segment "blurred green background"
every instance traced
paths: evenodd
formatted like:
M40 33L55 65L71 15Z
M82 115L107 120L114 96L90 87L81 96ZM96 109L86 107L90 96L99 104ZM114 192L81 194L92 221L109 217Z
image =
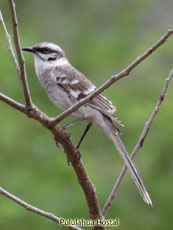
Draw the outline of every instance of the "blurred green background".
M173 16L173 0L120 0L36 0L15 0L19 24L21 43L23 47L30 46L43 41L50 41L59 44L65 51L71 63L88 77L98 87L113 74L117 73L148 48L156 41L172 26ZM78 183L72 167L67 166L65 155L62 148L57 149L51 134L37 123L0 101L0 185L22 199L40 208L53 213L59 217L72 218L89 218L88 211L84 195ZM173 113L172 99L173 95L173 85L171 85L168 95L150 131L144 146L137 157L135 163L147 187L153 202L153 207L147 206L141 198L130 176L127 175L109 212L107 218L120 218L120 224L119 229L165 229L169 230L173 228L172 218L173 214L173 184L173 143L172 139L173 131L173 125L172 121ZM168 42L164 45L133 71L129 77L123 79L115 84L104 93L116 105L118 117L125 123L122 138L129 152L133 150L145 123L152 111L159 97L166 77L169 73L173 63L173 39L169 38ZM89 174L96 187L101 207L103 206L123 165L122 161L111 142L100 130L93 126L81 147L82 157ZM51 221L27 211L21 207L4 197L0 195L0 229L9 230L64 229ZM7 43L1 26L0 29L0 91L23 103L24 101L22 89L10 56L7 50ZM29 85L34 103L42 110L50 116L55 116L61 112L50 102L36 77L32 56L25 54ZM12 29L8 1L1 0L0 6L9 31L12 35ZM73 140L76 144L86 124L81 123L69 129ZM62 122L62 125L73 119L69 118Z

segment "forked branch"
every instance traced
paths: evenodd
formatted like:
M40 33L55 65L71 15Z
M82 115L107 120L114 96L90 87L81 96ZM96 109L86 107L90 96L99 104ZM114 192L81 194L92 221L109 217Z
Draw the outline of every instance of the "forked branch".
M150 117L146 123L145 124L143 130L139 139L131 155L131 159L133 160L139 151L142 147L148 133L155 118L158 113L165 98L167 94L171 81L173 78L173 67L168 77L166 78L164 86L160 97ZM114 199L117 194L119 188L122 182L127 170L127 168L128 167L124 166L117 180L111 193L106 202L102 211L102 216L105 218L108 211Z
M67 133L59 126L56 124L66 117L83 105L95 97L109 87L114 83L124 77L130 74L133 69L144 60L153 52L163 44L173 33L173 29L168 30L168 32L150 48L144 53L139 57L132 62L129 66L122 71L116 75L113 75L109 80L87 97L81 100L72 107L67 110L54 119L52 119L45 114L32 104L32 102L26 76L25 64L21 49L18 31L18 25L14 2L13 0L9 0L11 12L13 27L14 37L14 41L18 58L18 62L16 59L11 42L10 38L1 14L0 15L0 20L3 26L4 32L5 32L11 54L16 67L20 76L24 93L26 104L25 106L17 102L12 99L1 93L0 94L0 100L1 100L16 109L26 114L33 119L38 121L52 133L59 140L68 156L71 163L75 171L80 184L84 192L87 202L91 219L103 218L102 217L99 204L95 188L90 179L84 166L83 161L78 159L78 152L69 138ZM42 215L53 220L54 221L58 222L59 218L54 216L53 214L50 214L36 208L17 198L0 187L0 193L18 203L28 209L40 215ZM146 125L145 130L141 136L134 150L137 152L142 145L150 126ZM121 183L122 179L119 179L115 188L115 195ZM106 216L107 211L111 204L103 210L103 216ZM95 226L95 230L98 229L104 229L104 227L99 227ZM114 199L109 199L109 204ZM157 111L160 107L161 103L157 108ZM81 229L76 227L72 229ZM162 96L160 100L162 103ZM19 69L18 67L18 63L19 61ZM126 170L125 168L122 170Z
M24 91L26 102L26 107L24 110L24 106L3 94L0 94L0 99L14 108L19 110L22 112L26 113L26 115L39 122L45 127L50 130L53 135L56 136L59 141L62 145L74 169L77 176L79 182L84 192L87 202L91 219L95 220L96 219L101 218L100 208L95 188L90 179L84 165L82 159L79 160L79 154L72 142L69 138L67 132L57 125L52 125L51 123L52 119L45 114L36 107L32 103L28 86L27 81L25 69L25 65L23 57L21 53L21 50L17 26L17 19L16 15L15 6L13 0L9 0L10 4L13 24L14 37L15 37L14 41L18 56L20 72L20 77ZM104 229L104 227L100 227L94 226L94 229ZM14 49L13 48L10 44L10 49Z

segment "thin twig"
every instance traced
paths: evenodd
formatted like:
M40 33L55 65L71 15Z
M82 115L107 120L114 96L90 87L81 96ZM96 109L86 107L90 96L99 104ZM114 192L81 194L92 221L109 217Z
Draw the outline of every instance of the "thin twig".
M6 37L8 44L8 49L12 57L12 59L14 63L17 70L19 77L20 75L20 70L17 59L16 58L14 51L12 47L12 45L11 38L6 27L1 11L0 12L0 22L2 25L2 27L6 36Z
M62 113L53 120L52 121L53 124L55 124L59 122L75 111L90 100L91 100L99 94L109 87L114 83L124 77L129 75L134 68L149 56L158 48L163 44L164 44L167 39L173 34L173 29L169 29L168 32L163 35L160 40L159 40L150 48L140 56L135 59L131 64L119 73L115 75L113 75L110 79L88 96L83 99L82 99L71 107Z
M156 116L160 109L163 101L165 98L167 94L169 86L173 77L173 67L168 77L166 78L164 86L160 97L149 119L148 120L145 124L143 130L139 139L131 155L131 159L133 160L138 152L142 147L146 137ZM113 201L122 182L127 170L127 168L128 167L124 166L117 180L111 193L106 202L102 211L102 216L105 217L106 217L108 211Z
M0 188L0 193L6 197L10 199L20 205L27 209L29 211L33 212L37 214L45 217L52 220L57 223L60 224L60 222L61 218L58 217L51 213L47 212L44 211L36 207L31 205L24 201L12 194L7 191L1 187ZM82 230L82 229L76 226L65 226L73 230Z
M26 104L27 110L32 109L32 102L30 92L28 85L26 71L25 65L25 61L23 55L21 51L20 38L19 40L18 24L17 17L15 8L15 4L13 0L9 0L9 2L11 13L12 21L13 25L14 41L17 53L20 69L20 77L24 92L24 93Z
M19 102L16 101L11 98L6 96L5 94L1 93L0 94L0 100L6 103L12 107L26 114L26 109L24 105L19 103Z

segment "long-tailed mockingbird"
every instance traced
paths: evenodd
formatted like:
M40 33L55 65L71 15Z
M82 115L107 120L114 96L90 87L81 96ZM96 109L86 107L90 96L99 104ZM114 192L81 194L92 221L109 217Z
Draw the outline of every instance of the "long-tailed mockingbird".
M45 42L29 47L23 48L24 51L28 51L33 54L37 76L52 102L63 111L69 108L81 99L93 92L96 88L91 81L90 81L80 72L71 65L67 59L65 53L58 45L52 43ZM86 104L82 106L76 111L71 114L74 118L78 118L73 124L79 121L84 120L87 124L87 128L77 147L78 149L82 140L92 123L96 124L109 138L114 144L124 161L141 195L146 203L152 204L152 202L142 180L139 175L135 167L128 154L126 149L120 139L118 133L118 129L113 121L119 122L117 123L122 124L118 118L114 114L115 108L112 104L107 98L100 94ZM69 125L65 126L68 127Z

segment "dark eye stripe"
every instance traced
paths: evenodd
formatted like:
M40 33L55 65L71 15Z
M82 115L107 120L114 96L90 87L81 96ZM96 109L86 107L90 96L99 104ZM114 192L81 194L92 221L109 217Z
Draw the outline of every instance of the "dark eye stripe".
M38 52L45 54L53 53L57 53L57 51L53 50L50 49L45 47L42 48L38 47L40 48L35 47L34 49Z

